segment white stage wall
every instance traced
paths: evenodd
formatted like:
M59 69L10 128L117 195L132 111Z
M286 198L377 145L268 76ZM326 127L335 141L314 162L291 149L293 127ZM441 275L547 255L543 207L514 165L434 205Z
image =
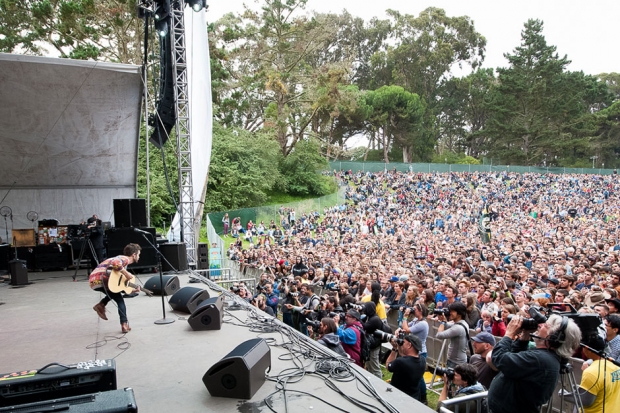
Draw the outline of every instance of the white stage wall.
M25 218L29 211L37 212L40 219L53 218L64 224L78 223L93 214L98 214L103 221L113 221L113 198L134 198L136 194L137 154L142 88L139 66L20 55L0 54L0 206L9 206L13 212L13 220L8 222L9 238L12 229L32 228L32 223ZM5 220L0 217L0 237L5 238Z

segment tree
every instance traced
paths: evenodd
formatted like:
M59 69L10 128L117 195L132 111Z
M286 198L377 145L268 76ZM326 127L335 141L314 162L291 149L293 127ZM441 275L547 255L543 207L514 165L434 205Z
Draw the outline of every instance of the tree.
M135 2L126 0L0 0L0 52L12 53L18 51L22 53L40 55L49 53L50 46L62 58L99 60L139 64L142 59L140 44L143 36L143 22L136 17Z
M590 149L584 137L589 136L594 132L591 120L591 112L607 106L610 97L605 88L592 77L586 76L581 72L565 72L566 67L570 62L566 56L560 58L556 52L556 47L548 45L543 35L543 21L529 19L522 33L522 45L516 48L514 54L505 54L511 66L498 69L499 77L499 85L488 108L494 113L487 124L486 132L494 138L489 154L516 164L540 164L549 159L558 159L558 163L566 162L561 158L572 159L587 157Z
M318 15L313 18L300 14L308 0L264 0L260 13L247 8L242 15L234 17L230 16L215 23L214 40L217 48L224 48L227 60L221 62L230 77L229 88L219 96L226 94L222 101L240 100L240 104L232 107L241 111L234 123L254 131L261 127L273 130L283 154L288 155L298 141L307 137L309 126L316 114L316 110L308 110L311 105L307 98L306 82L312 75L312 69L305 60L317 52L328 38L332 38L336 26L327 24L328 17Z
M429 160L434 146L440 137L437 103L437 93L441 83L449 74L452 67L456 65L468 65L474 69L480 65L484 58L486 39L476 31L472 21L468 16L448 17L443 9L430 7L422 12L418 16L404 15L394 10L387 10L390 17L390 36L383 49L372 56L371 61L374 77L371 84L376 87L392 84L402 86L405 90L418 95L427 105L422 126L418 132L417 147L404 146L403 159L411 159L414 155L421 160Z
M326 158L330 159L332 152L332 145L338 143L342 150L347 139L364 130L364 124L369 112L362 94L356 85L349 84L348 79L349 71L347 66L339 65L322 66L315 76L315 82L309 87L308 96L313 103L311 110L316 111L316 115L311 125L312 130L318 138L326 147Z
M267 192L271 191L281 180L278 168L280 160L279 145L272 135L264 132L253 133L240 128L225 128L214 121L212 150L205 207L206 211L221 211L250 206L257 206L265 204L268 199Z
M416 146L417 133L421 127L425 106L417 94L413 94L398 86L384 86L374 91L366 92L365 100L370 112L368 119L369 127L372 134L379 138L384 154L384 162L389 163L388 153L392 144L403 148L404 162L411 162L411 150L406 150Z
M484 130L489 114L488 104L492 98L496 85L496 80L493 69L479 69L475 72L462 78L451 78L444 81L438 91L437 108L440 136L438 147L440 151L445 150L455 153L464 151L476 158L487 151L488 137Z
M320 146L318 140L309 140L303 140L298 143L289 155L281 160L280 171L286 183L287 192L297 195L315 195L319 196L328 194L335 191L335 185L332 179L319 173L329 167L327 160L320 155Z

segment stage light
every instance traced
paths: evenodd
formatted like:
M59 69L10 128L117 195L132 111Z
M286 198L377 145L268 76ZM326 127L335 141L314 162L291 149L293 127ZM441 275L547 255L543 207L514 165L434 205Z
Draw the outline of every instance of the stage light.
M167 35L168 31L168 25L166 20L162 20L164 21L158 21L155 23L155 27L157 32L160 37L164 37Z
M156 1L154 17L156 21L161 21L167 18L170 14L170 0L160 0Z
M202 9L207 7L206 2L206 0L186 0L187 2L194 11L197 12L201 11Z

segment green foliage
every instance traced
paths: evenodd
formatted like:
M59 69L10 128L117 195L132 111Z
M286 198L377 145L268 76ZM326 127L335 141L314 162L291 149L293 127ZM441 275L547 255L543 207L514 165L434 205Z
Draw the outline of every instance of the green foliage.
M27 54L44 55L50 53L50 48L62 58L116 61L124 63L140 63L141 50L140 45L143 31L142 22L137 18L134 1L121 0L0 0L0 52L11 53L18 52Z
M311 195L321 196L335 191L335 184L332 178L320 174L320 172L329 168L327 160L320 155L319 150L320 144L315 140L299 141L294 150L285 158L281 160L280 171L286 183L286 189L288 193L299 195Z
M491 115L485 131L494 138L488 154L512 164L544 164L562 166L575 165L575 160L588 158L591 153L586 138L595 132L592 112L608 105L612 99L606 86L590 76L586 76L581 72L566 72L566 67L570 62L566 56L559 57L554 46L548 46L542 33L543 27L542 21L530 19L524 26L521 46L516 48L514 54L506 54L511 66L499 69L499 85L488 105Z
M467 155L463 153L444 152L444 153L434 155L430 163L462 164L470 164L474 165L483 163L481 161L471 156Z
M150 172L149 176L150 182L150 203L151 225L157 227L163 227L165 223L169 226L176 211L174 198L178 202L179 197L178 174L178 164L177 157L174 151L173 142L175 142L174 129L168 142L164 147L164 157L168 174L169 185L168 185L164 169L162 155L162 151L149 143L149 166ZM146 157L146 149L147 141L143 130L141 132L138 163L138 169L137 190L139 198L147 198ZM169 194L171 189L173 195Z
M280 157L279 146L272 136L264 132L254 133L238 128L226 128L214 123L211 159L207 192L205 203L206 211L221 211L265 204L268 199L267 193L273 189L280 181L280 175L278 168Z

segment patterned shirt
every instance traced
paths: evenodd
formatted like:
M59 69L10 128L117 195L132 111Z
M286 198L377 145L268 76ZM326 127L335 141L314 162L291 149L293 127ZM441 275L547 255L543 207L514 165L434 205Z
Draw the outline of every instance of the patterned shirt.
M119 271L125 268L129 265L129 257L121 255L119 256L107 259L101 262L93 272L89 275L89 281L91 289L96 289L101 288L104 281L107 283L107 280L109 276L109 270Z

